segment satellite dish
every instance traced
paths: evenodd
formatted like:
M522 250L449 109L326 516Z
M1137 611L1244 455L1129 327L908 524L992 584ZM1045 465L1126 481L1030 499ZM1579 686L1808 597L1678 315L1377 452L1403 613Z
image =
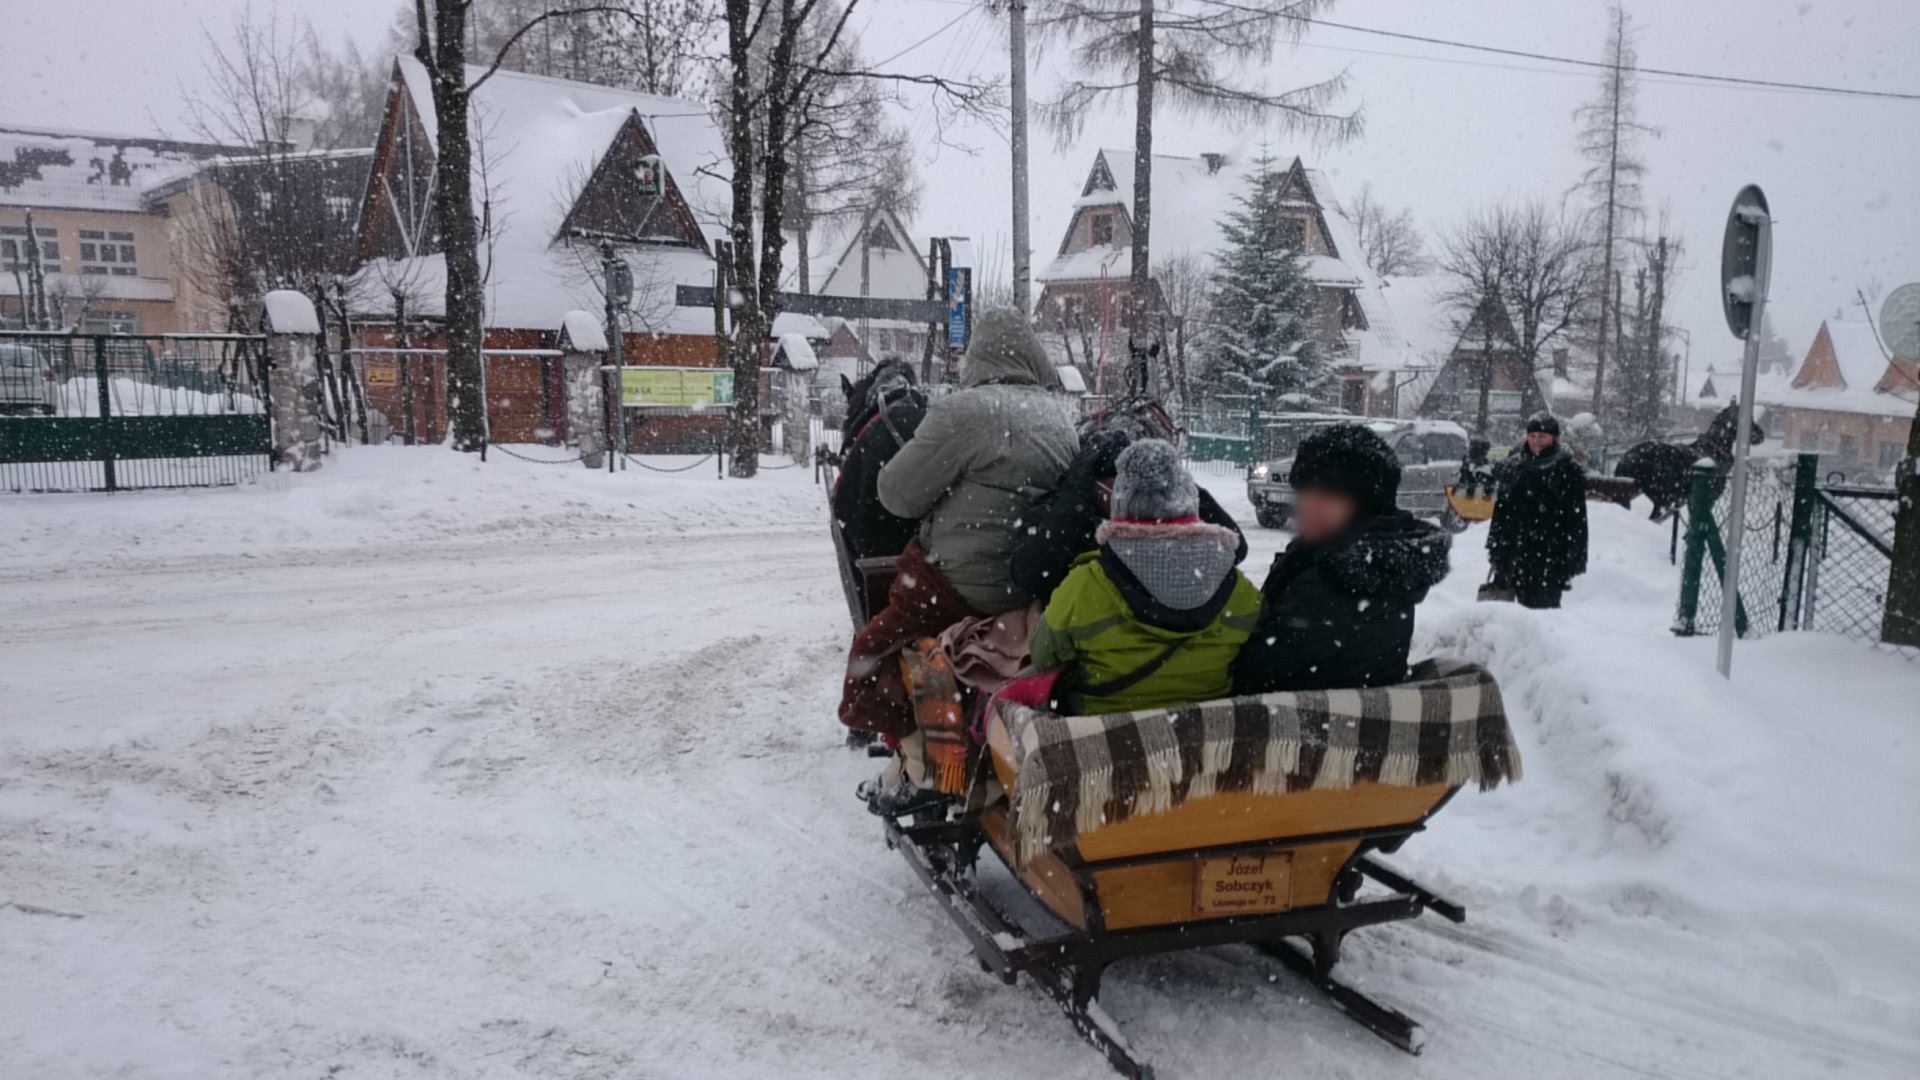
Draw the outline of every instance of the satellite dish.
M1880 332L1889 349L1897 359L1920 359L1920 283L1909 283L1899 287L1886 297L1880 312Z

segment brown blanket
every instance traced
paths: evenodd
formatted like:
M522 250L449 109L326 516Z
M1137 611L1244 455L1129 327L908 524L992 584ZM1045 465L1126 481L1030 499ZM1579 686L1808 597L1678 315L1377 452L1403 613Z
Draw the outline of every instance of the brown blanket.
M889 590L888 605L855 635L850 649L839 712L842 723L851 728L897 737L914 731L913 707L897 661L902 650L920 638L935 636L959 620L980 614L967 604L926 558L916 539L898 558L896 575Z

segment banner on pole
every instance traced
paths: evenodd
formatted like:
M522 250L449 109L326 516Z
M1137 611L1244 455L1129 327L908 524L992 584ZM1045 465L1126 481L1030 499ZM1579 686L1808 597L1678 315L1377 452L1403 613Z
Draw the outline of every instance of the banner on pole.
M622 372L622 405L632 407L690 408L727 407L734 403L734 373L727 369L647 366L624 368Z

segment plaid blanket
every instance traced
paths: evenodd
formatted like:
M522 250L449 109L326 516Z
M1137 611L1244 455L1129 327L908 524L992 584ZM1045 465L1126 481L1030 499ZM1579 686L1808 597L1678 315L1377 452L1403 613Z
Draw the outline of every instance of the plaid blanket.
M1084 831L1137 816L1166 812L1191 799L1219 792L1277 793L1310 789L1343 789L1360 782L1408 786L1477 783L1483 790L1521 777L1521 761L1510 732L1498 685L1484 667L1444 658L1420 663L1407 683L1382 688L1279 693L1201 703L1165 710L1078 717L1062 717L1006 701L996 702L994 720L1005 725L1018 767L1009 811L1022 863L1049 847L1063 847Z

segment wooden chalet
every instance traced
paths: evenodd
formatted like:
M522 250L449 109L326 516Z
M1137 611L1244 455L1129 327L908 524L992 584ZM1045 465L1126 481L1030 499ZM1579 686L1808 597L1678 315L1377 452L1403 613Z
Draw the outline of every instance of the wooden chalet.
M1904 456L1920 396L1920 358L1892 356L1873 325L1864 321L1829 320L1822 324L1798 369L1785 381L1772 379L1762 383L1755 401L1765 408L1764 422L1770 436L1781 439L1789 449L1823 454L1822 473L1843 472L1850 480L1876 482L1890 479ZM1728 389L1729 401L1738 388L1737 374Z
M1476 429L1486 357L1491 356L1492 380L1488 396L1488 437L1498 441L1518 438L1527 416L1550 406L1539 374L1529 368L1517 351L1512 325L1504 310L1496 306L1479 310L1463 320L1448 300L1455 284L1439 274L1385 279L1383 293L1394 314L1395 329L1414 357L1406 366L1407 376L1396 383L1396 396L1403 415L1454 421L1471 430Z
M569 312L602 312L602 243L611 243L633 273L633 300L623 313L622 357L628 366L718 370L721 357L714 310L676 306L676 287L714 284L714 242L725 236L730 165L721 133L702 103L500 69L475 91L471 102L474 213L481 227L489 417L495 441L565 441L567 418L560 354L562 324ZM426 70L415 59L401 56L395 66L359 217L351 304L363 328L361 346L380 350L397 344L396 310L405 310L409 353L367 354L369 397L390 414L402 406L393 367L414 363L415 410L421 438L438 439L444 431L443 305L445 270L434 203L437 136ZM636 449L706 449L725 426L725 410L705 407L714 402L636 404L629 386L628 429ZM716 375L716 398L731 385Z
M1403 371L1410 357L1394 328L1378 279L1364 263L1352 224L1335 199L1326 176L1295 157L1283 167L1286 205L1295 212L1291 237L1316 291L1315 336L1341 378L1338 396L1327 403L1357 414L1392 415L1392 373ZM1124 354L1129 319L1134 155L1131 150L1097 150L1055 257L1035 275L1042 287L1035 311L1043 331L1066 329L1087 342L1105 342L1104 359L1111 364ZM1208 276L1224 242L1220 224L1250 187L1253 164L1210 152L1196 157L1155 155L1153 165L1153 294L1146 308L1157 319L1172 315L1164 282L1169 271ZM1097 377L1102 356L1076 357Z

